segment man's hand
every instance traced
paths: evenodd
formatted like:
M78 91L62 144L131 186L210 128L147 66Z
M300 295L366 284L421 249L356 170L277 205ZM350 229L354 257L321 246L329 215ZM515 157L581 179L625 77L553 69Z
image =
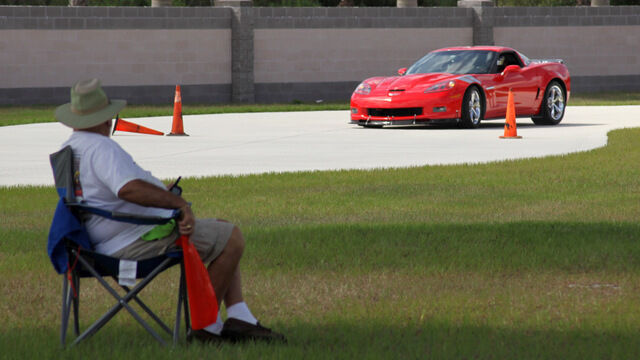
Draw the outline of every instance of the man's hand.
M181 235L191 235L195 228L195 217L189 205L186 205L180 209L182 213L181 217L178 221L178 230Z
M155 185L146 182L142 180L132 180L123 186L117 195L122 199L139 205L169 209L179 209L183 212L179 220L178 218L178 229L181 235L189 235L193 233L195 226L195 217L189 205L183 198Z

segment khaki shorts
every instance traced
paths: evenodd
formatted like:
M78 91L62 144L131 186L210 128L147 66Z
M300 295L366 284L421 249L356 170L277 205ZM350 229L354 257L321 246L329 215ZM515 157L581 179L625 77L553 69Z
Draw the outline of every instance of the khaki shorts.
M216 219L197 219L195 223L195 228L193 234L189 237L197 250L204 264L207 265L220 255L220 254L225 247L230 237L234 227L232 223L220 221ZM175 243L179 236L177 225L173 232L166 237L151 241L147 241L140 239L111 255L117 258L131 260L141 260L163 254L172 249L177 248Z

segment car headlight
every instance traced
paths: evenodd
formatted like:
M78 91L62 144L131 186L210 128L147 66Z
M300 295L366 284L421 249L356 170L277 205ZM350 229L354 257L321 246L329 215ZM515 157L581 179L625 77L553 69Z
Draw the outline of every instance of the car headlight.
M455 81L451 80L452 81L446 81L438 83L426 89L424 92L425 93L437 92L450 90L450 89L454 88L456 84Z
M364 95L368 95L371 91L371 87L368 83L364 82L361 82L357 87L355 91L355 93Z

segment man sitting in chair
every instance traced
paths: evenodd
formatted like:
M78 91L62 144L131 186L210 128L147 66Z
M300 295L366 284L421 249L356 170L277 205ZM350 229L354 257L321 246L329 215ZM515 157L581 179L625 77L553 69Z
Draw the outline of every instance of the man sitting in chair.
M71 102L58 107L55 112L56 119L74 130L70 137L61 147L70 145L74 154L74 165L77 196L81 195L87 205L113 211L152 216L170 217L175 209L180 209L182 215L178 220L164 225L135 225L88 214L85 224L95 251L121 259L140 260L162 254L175 247L175 243L180 234L189 236L207 269L219 303L224 300L228 317L224 324L219 315L217 322L191 333L192 338L205 342L255 340L284 341L284 336L260 325L243 300L239 264L245 245L241 231L231 223L217 219L196 219L188 203L182 197L170 192L162 182L137 165L129 154L110 138L112 120L127 103L123 100L109 100L101 87L98 78L79 82L71 88Z

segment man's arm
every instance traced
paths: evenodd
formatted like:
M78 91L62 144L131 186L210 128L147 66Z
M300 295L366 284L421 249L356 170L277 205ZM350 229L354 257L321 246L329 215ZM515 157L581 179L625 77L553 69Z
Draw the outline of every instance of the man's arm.
M143 206L170 209L180 209L182 212L182 217L178 220L179 232L184 235L190 235L193 231L195 224L195 217L192 212L188 203L183 198L172 193L166 190L149 183L142 180L137 179L129 182L120 189L117 196L123 200Z

